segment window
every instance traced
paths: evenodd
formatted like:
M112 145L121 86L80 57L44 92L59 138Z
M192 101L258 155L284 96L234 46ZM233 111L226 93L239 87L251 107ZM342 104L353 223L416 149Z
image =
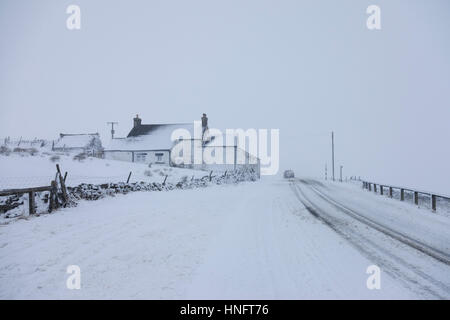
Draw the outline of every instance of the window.
M146 160L147 153L136 153L135 158L135 162L145 162Z
M157 164L159 162L163 162L163 153L156 153L155 155Z

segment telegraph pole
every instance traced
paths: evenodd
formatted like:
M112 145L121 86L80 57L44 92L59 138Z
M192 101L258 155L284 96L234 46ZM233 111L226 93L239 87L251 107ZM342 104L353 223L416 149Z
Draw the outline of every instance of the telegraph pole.
M334 134L333 130L331 134L332 142L332 180L335 181L335 172L334 155Z
M107 122L108 125L111 125L111 138L114 139L114 132L115 134L114 125L117 124L118 126L118 122Z

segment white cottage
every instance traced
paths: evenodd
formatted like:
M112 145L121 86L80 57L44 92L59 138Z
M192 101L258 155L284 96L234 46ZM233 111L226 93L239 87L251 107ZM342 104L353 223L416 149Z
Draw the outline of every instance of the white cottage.
M176 166L220 172L236 170L250 170L259 176L260 168L260 162L257 157L244 150L239 148L234 140L232 144L225 144L219 137L216 130L208 128L208 118L204 113L200 122L188 123L156 124L142 124L142 120L137 115L133 120L133 127L126 138L114 138L104 148L104 159L144 163L148 164L152 163L172 166ZM183 137L176 135L174 142L171 136L178 128L187 134ZM212 157L219 162L208 162ZM182 154L186 150L191 154ZM177 162L173 163L172 158ZM211 136L215 132L215 136Z
M174 147L179 143L186 142L186 140L180 139L172 141L171 136L174 131L178 129L183 129L190 133L191 139L191 143L196 140L194 132L194 123L151 124L142 124L142 119L137 115L133 120L133 127L126 138L117 138L111 139L110 143L104 148L104 158L106 159L145 163L151 163L167 165L173 165L171 161L171 153ZM202 124L201 145L203 145L207 139L208 121L206 114L203 114L201 121Z

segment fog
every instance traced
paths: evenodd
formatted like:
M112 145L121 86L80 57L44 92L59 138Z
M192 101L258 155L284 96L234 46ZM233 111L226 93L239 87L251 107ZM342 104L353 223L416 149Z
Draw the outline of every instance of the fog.
M445 0L371 1L228 0L100 1L43 1L2 0L0 4L0 136L57 139L59 132L70 133L99 132L106 141L110 134L106 121L118 121L117 136L125 136L131 128L133 116L138 113L145 123L186 122L200 119L202 113L207 113L210 127L227 128L272 128L280 130L280 171L292 167L297 175L323 177L326 162L331 173L331 131L335 132L336 176L340 165L344 165L344 176L356 175L378 182L400 184L450 194L450 96L450 2ZM66 9L71 3L81 7L81 30L68 30ZM366 9L371 3L381 7L381 30L368 30Z

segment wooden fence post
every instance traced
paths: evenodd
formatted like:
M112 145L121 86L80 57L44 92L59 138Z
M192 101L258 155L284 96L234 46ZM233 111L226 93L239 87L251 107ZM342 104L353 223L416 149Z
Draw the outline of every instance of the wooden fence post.
M35 200L35 194L32 190L30 193L29 191L29 214L31 215L36 213Z
M383 185L380 185L380 194L383 195Z
M56 209L58 208L59 204L57 194L57 184L56 180L52 180L54 181L51 181L50 202L49 207L49 212L51 212Z
M437 211L436 210L436 195L432 194L431 197L431 207L433 212Z
M57 165L56 163L57 173L58 173L61 187L61 189L63 197L64 203L67 203L68 201L68 197L66 188L64 180L61 174L60 168L58 163Z
M391 187L389 187L389 197L392 198L393 196L393 188Z
M378 185L374 184L374 192L377 193L377 186Z
M368 183L368 190L371 191L371 183Z
M404 189L400 189L400 200L403 201L404 201Z
M126 183L128 184L130 180L131 174L132 176L132 171L130 171L130 172L127 179Z
M211 171L209 175L209 181L213 180L212 179L212 175L213 171Z
M54 185L53 186L54 181L52 181L51 184L52 189L50 190L49 197L49 205L48 212L51 213L55 206L54 201L53 189Z
M419 201L418 196L418 192L416 191L414 191L414 202L417 206Z

